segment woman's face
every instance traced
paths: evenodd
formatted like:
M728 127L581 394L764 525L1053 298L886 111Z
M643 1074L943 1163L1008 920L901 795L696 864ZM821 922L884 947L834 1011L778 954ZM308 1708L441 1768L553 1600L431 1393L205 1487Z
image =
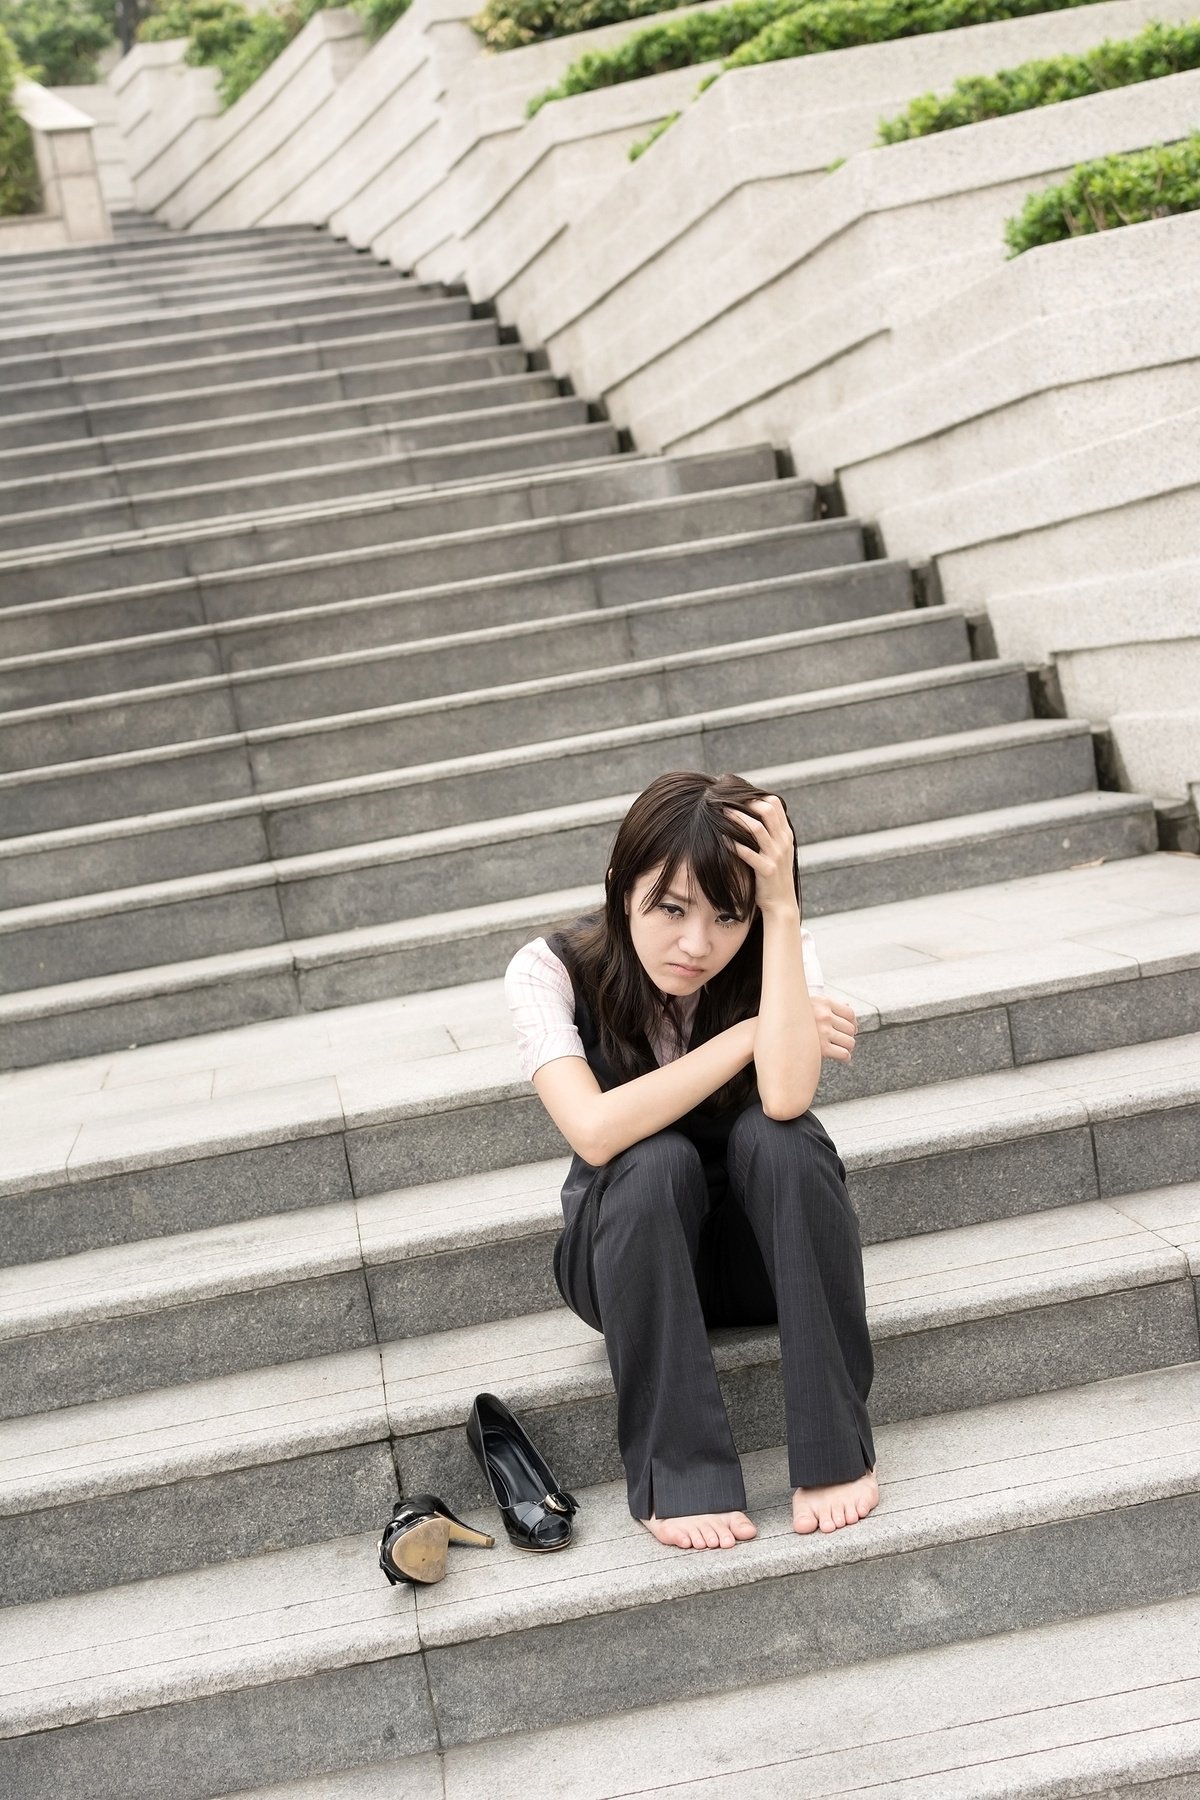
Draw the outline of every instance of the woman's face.
M643 910L663 867L661 863L641 874L624 900L633 947L650 980L664 993L680 996L691 995L732 960L751 929L753 914L744 921L714 908L694 881L689 864L681 863L669 888L655 908Z

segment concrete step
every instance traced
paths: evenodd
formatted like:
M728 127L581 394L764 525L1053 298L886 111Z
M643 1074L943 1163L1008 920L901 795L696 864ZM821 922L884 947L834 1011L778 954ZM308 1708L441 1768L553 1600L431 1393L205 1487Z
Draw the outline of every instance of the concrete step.
M28 481L0 482L0 494L31 510L17 514L40 540L48 517L62 520L61 542L116 525L134 530L172 529L196 520L209 525L225 516L235 519L397 491L406 487L496 479L516 471L551 469L577 462L613 457L618 449L616 430L607 422L581 423L556 429L520 429L528 418L528 408L514 411L514 435L491 436L485 428L475 438L415 451L389 450L389 432L377 428L335 437L330 444L311 438L288 448L277 471L271 465L276 457L264 446L261 472L243 471L236 481L204 481L205 465L201 460L199 482L188 483L196 473L193 459L158 459L142 465L104 466L37 476ZM569 409L562 416L586 420L584 403L568 400L552 404ZM304 467L305 454L315 460Z
M207 363L217 368L229 357L271 353L324 341L348 341L359 335L371 337L396 329L412 328L408 316L414 310L440 305L447 309L447 317L486 318L494 316L485 304L440 292L436 287L417 287L401 282L395 295L377 292L343 310L335 296L329 299L326 310L248 323L195 322L191 329L158 331L147 340L131 325L128 336L71 348L52 341L39 353L25 342L21 352L0 358L0 373L12 378L77 380L110 374L118 380L136 373L141 362L152 360L154 364Z
M677 544L730 539L813 524L817 494L811 482L769 480L689 491L664 478L658 495L652 477L638 484L639 464L626 471L618 464L605 484L590 472L550 484L535 509L528 483L397 497L390 506L370 505L357 513L347 508L238 533L224 523L200 539L186 533L159 534L143 544L98 551L88 548L47 556L25 554L1 565L17 603L76 600L85 615L88 596L103 595L110 622L103 634L73 624L58 643L82 643L104 636L133 636L146 600L199 584L204 600L196 622L265 613L286 616L305 604L451 582L456 578L509 573ZM861 531L845 521L824 521L809 535L819 542L853 543L861 555ZM286 607L277 591L267 600L240 591L249 584L274 587L279 574L287 575ZM344 568L346 579L332 584L329 570ZM11 601L0 616L9 625L15 617ZM554 504L565 488L565 506Z
M374 279L348 285L344 282L296 282L292 290L271 296L215 295L190 303L172 305L130 297L119 311L105 309L101 317L6 322L6 342L35 354L58 353L79 349L101 351L110 344L125 346L139 337L148 342L162 338L178 341L195 333L232 330L245 326L273 326L336 313L377 312L382 307L392 308L408 301L421 305L456 296L440 284L419 284L392 272L392 284L385 289Z
M25 1413L0 1425L0 1536L5 1542L4 1604L12 1605L164 1573L365 1527L397 1472L404 1491L451 1491L480 1503L487 1493L461 1430L476 1390L506 1394L568 1488L620 1475L612 1383L602 1337L561 1305L547 1276L553 1309L446 1329L435 1286L386 1256L396 1225L380 1208L361 1202L368 1269L355 1256L356 1230L346 1207L321 1219L328 1275L315 1273L319 1242L295 1219L307 1266L275 1260L271 1285L209 1296L183 1295L121 1323L94 1291L82 1300L86 1325L54 1324L45 1311L51 1264L24 1271L25 1297L5 1318L4 1358ZM1180 1194L1163 1188L1116 1205L1095 1202L869 1246L863 1256L875 1366L870 1413L879 1425L1194 1361L1199 1354L1193 1267L1185 1250L1130 1216ZM782 1411L777 1329L740 1326L710 1333L738 1451L753 1451L777 1442ZM114 1397L34 1412L60 1355L67 1385L118 1384ZM198 1345L228 1331L251 1366L203 1379L197 1372L223 1354ZM331 1354L279 1362L291 1342L309 1336L335 1343ZM245 1230L225 1233L224 1258L248 1250L247 1283L259 1274ZM1200 1194L1191 1186L1186 1230L1200 1231ZM276 1501L281 1478L297 1491L281 1517ZM410 1335L389 1341L392 1320L404 1309ZM554 1233L542 1233L539 1262L546 1266ZM169 1368L183 1364L184 1386L170 1386ZM64 1530L75 1547L70 1559L60 1554ZM201 1251L222 1258L211 1238Z
M820 686L813 694L685 713L666 722L612 728L537 745L526 745L299 788L260 792L151 812L142 785L131 780L122 793L118 772L108 770L108 816L97 823L12 837L0 842L0 906L19 906L224 868L248 859L300 855L388 838L602 796L616 780L634 781L658 757L668 764L688 758L700 766L761 765L809 748L827 755L830 746L820 727L831 715L852 731L861 710L852 700L877 702L866 716L866 735L895 744L944 733L956 722L973 731L1028 718L1028 691L1021 664L1005 665L998 679L982 687L971 663L955 664L948 644L948 671L925 669L853 682L858 694ZM907 624L843 646L874 653L881 664L903 662ZM809 808L798 826L801 842L820 839L832 796L815 777ZM36 819L48 789L43 781L4 796ZM781 638L768 640L759 661L771 674L795 646ZM821 680L820 645L805 648L806 678ZM929 717L928 697L940 688L943 709L937 721ZM196 759L179 760L174 771L196 773ZM1085 744L1079 774L1090 774ZM198 763L202 775L213 769L212 759ZM110 816L121 805L128 818Z
M420 419L401 417L395 405L383 409L384 417L368 417L362 408L358 422L323 431L323 414L310 408L296 415L291 435L269 435L231 449L218 445L183 456L171 449L171 434L148 443L142 439L56 445L30 450L25 459L26 474L38 482L76 470L89 474L105 466L114 490L137 496L178 489L182 481L193 489L236 484L239 491L232 497L235 510L244 510L243 484L265 478L277 483L292 470L306 474L372 457L402 458L436 449L478 448L490 438L511 441L528 433L555 433L591 422L589 404L567 395L528 402L502 402L472 410ZM18 466L12 458L0 459L0 477Z
M228 277L214 272L211 276L158 282L152 279L122 282L93 298L86 284L77 292L54 298L49 290L7 299L6 309L16 330L27 327L40 331L59 325L78 326L123 320L144 311L194 309L209 300L221 311ZM262 302L311 292L315 287L334 292L349 288L374 288L377 294L388 290L397 278L392 268L374 264L330 264L318 272L310 269L304 256L247 274L238 283L241 296Z
M627 792L327 851L227 865L221 871L9 909L0 915L0 991L10 993L434 913L451 892L460 907L532 895L586 880L608 849L612 831L635 795ZM1136 854L1153 846L1153 805L1139 796L1093 794L1094 764L1089 727L1074 721L1034 720L757 770L753 777L794 806L802 839L807 816L821 821L822 841L807 840L808 910L818 913L857 902L865 905L928 889L931 873L955 839L966 870L954 886L996 877L996 858L1020 858L1025 812L1051 809L1034 833L1040 842L1048 825L1056 840L1042 849L1056 867L1080 859L1081 840L1092 854ZM631 758L640 788L660 764L652 757ZM989 839L980 828L998 809L1007 816Z
M855 1792L891 1800L1072 1800L1084 1778L1096 1800L1189 1800L1200 1787L1200 1725L1195 1647L1200 1631L1200 1601L1186 1597L881 1658L845 1668L821 1667L787 1680L754 1678L752 1686L450 1748L255 1788L228 1800L492 1800L497 1793L549 1792L575 1800L618 1800L634 1792L651 1800L683 1800L719 1792L730 1800L820 1800ZM863 1694L872 1697L869 1720L861 1713ZM311 1759L324 1770L327 1758L314 1748Z
M606 683L573 679L568 694L580 703L575 720L544 706L548 685L529 681L456 698L452 708L438 697L317 722L308 729L262 729L0 775L0 820L13 838L62 832L107 821L238 800L272 807L281 789L336 798L355 780L359 794L411 784L421 758L479 758L563 736L591 735L587 712L605 697ZM1027 681L1019 664L958 662L950 661L902 675L878 675L833 689L755 698L695 715L675 711L669 699L657 718L663 728L702 740L719 724L767 733L774 719L777 746L794 759L1020 720L1030 715ZM910 628L897 617L878 634L858 633L843 648L902 657L912 646L895 635ZM600 731L629 732L628 743L653 734L656 724L607 725L597 704ZM689 625L688 603L641 601L645 611L655 607ZM740 672L765 681L770 675L770 660L761 657ZM809 639L817 657L832 650L838 639ZM936 692L941 710L934 719L922 701ZM931 634L927 643L946 642L946 634ZM750 643L742 657L755 657Z
M170 431L181 449L194 440L202 447L212 440L207 435L228 425L236 431L254 430L249 421L269 421L276 412L291 419L299 411L334 408L377 397L393 401L399 398L419 417L431 410L426 394L440 396L431 409L454 411L488 402L473 399L474 391L503 392L502 384L528 374L528 354L520 347L493 346L451 357L399 359L355 368L246 384L234 383L211 389L150 396L145 400L6 415L0 422L0 445L10 449L93 436L103 441L117 436L129 442ZM539 375L540 386L513 394L523 398L560 389L552 376Z
M84 433L104 437L172 425L184 426L237 417L367 395L406 392L411 387L466 385L478 379L528 369L528 356L520 345L499 345L494 329L480 345L452 345L436 354L402 333L391 336L372 353L370 344L364 357L322 361L310 356L298 371L263 375L246 371L242 380L224 379L232 372L223 367L220 382L212 383L210 371L194 386L185 379L177 389L169 376L162 390L148 384L146 393L81 401L76 394L60 400L58 384L41 384L18 391L0 423L0 433L12 426L20 438L32 422L48 428L36 441L54 441Z
M498 344L499 326L492 318L470 319L466 302L445 302L465 315L458 327L413 328L398 310L393 329L313 340L270 351L254 349L218 357L156 362L144 368L67 376L38 375L27 366L23 382L7 384L2 401L3 415L45 410L86 409L120 403L137 404L157 396L182 396L192 391L219 388L238 375L250 388L276 380L287 381L326 370L336 370L458 350L469 351Z
M779 693L782 674L762 663L763 637L782 621L848 623L891 611L908 599L908 571L899 565L844 564L861 542L855 529L808 525L780 533L639 552L353 602L332 602L286 616L286 632L270 617L226 621L217 631L181 625L176 633L21 659L6 671L10 696L32 700L38 690L83 694L0 713L0 766L12 771L294 722L342 720L374 706L395 715L396 695L453 691L443 653L458 644L484 679L522 664L486 647L520 631L544 668L564 670L606 652L623 658L661 645L665 601L690 620L695 642L713 644L745 630L753 639L740 652L750 685L740 691L721 683L716 670L698 678L704 702L664 687L655 670L641 699L625 687L633 715L603 707L586 721L599 726L725 700ZM497 698L534 701L535 737L572 735L582 717L570 698L550 699L534 679ZM39 605L15 622L42 635L84 612L101 628L110 604L120 617L127 600ZM281 655L328 642L331 621L364 647L254 667L254 653ZM193 597L187 592L155 596L152 624L169 626ZM766 578L727 590L722 577L765 565ZM216 612L218 584L235 597L239 578L212 577L204 601ZM885 670L857 664L853 652L839 664L838 679ZM508 707L507 743L524 742L530 730ZM595 697L614 699L612 666L599 670ZM490 635L461 643L485 607ZM315 778L352 770L339 755L337 764L321 763ZM267 602L276 591L253 579L249 595ZM250 666L219 674L222 662L243 660ZM962 617L946 627L962 644ZM144 684L124 691L114 685L125 677ZM902 650L892 669L915 666ZM623 659L616 680L627 682L631 665ZM621 609L607 631L601 622L611 609ZM87 698L88 684L110 690ZM314 776L284 776L285 786Z
M209 1033L295 1015L317 1015L336 1008L497 976L515 950L553 922L599 903L601 890L588 887L371 927L0 997L6 1062L14 1069L172 1039L183 1033ZM1099 1012L1085 991L1059 1006L1059 1019L1048 1019L1035 1007L1003 1020L982 1011L964 1034L964 1048L984 1066L1005 1065L1019 1030L1022 1057L1071 1053L1096 1047L1096 1033L1111 1029L1126 1044L1189 1026L1194 956L1188 929L1169 916L1155 920L1152 944L1144 947L1117 933L1111 949L1126 973L1132 961L1154 984L1152 989L1118 990ZM963 872L958 891L969 901L990 876L968 872L997 826L1012 828L1023 860L1016 877L1034 888L1065 878L1077 882L1097 871L1107 879L1106 854L1122 879L1149 870L1156 887L1165 881L1148 819L1143 840L1131 851L1119 837L1124 814L1113 819L1109 796L1098 796L1093 807L1052 803L984 820L974 835L958 820L948 829L912 828L897 839L916 858L949 846ZM938 1031L888 1038L886 1056L835 1077L855 1092L902 1086L906 1055L919 1053L940 1077L948 1051ZM870 903L852 916L869 920L880 911L954 899L931 883L912 883L904 902ZM1081 861L1057 863L1040 837L1065 822ZM1096 975L1095 945L1072 946L1069 959L1086 990ZM898 982L905 1022L924 1018L927 993ZM1010 949L992 958L994 991L1009 994L1008 969L1018 966ZM902 944L898 967L922 964L922 954ZM978 921L968 916L962 928L971 944L977 940ZM848 855L866 852L867 839L838 846ZM1149 929L1158 904L1132 914ZM1196 911L1194 886L1181 900L1179 911ZM1108 845L1100 844L1098 825L1109 822ZM1079 840L1081 821L1093 831L1090 839ZM496 1042L509 1040L507 1021ZM1027 948L1019 935L1012 948Z
M583 1380L603 1377L603 1346L560 1306L551 1271L552 1246L562 1224L559 1191L568 1164L563 1158L17 1266L0 1274L0 1347L5 1419L67 1407L390 1341L461 1329L502 1346L507 1334L476 1329L510 1320L515 1356L524 1337L552 1356L574 1399ZM1114 1370L1130 1367L1128 1330L1159 1360L1194 1355L1191 1282L1200 1274L1200 1183L1192 1182L1104 1202L1040 1203L1051 1210L1005 1219L996 1200L964 1203L977 1221L903 1239L904 1209L859 1208L874 1343L936 1329L946 1346L969 1334L948 1329L974 1321L1004 1312L1072 1302L1077 1338L1062 1332L1059 1353L1092 1368L1084 1340L1094 1308L1073 1301L1120 1293L1129 1319L1119 1326L1106 1303ZM737 1369L775 1364L775 1333L738 1333ZM950 1405L971 1400L976 1371L938 1365ZM893 1348L912 1380L930 1349L910 1342ZM994 1382L1027 1369L996 1340ZM1059 1337L1062 1320L1044 1317L1016 1329ZM1046 1013L1064 990L1046 977L1036 997ZM53 1103L34 1089L25 1102L30 1120ZM1131 1291L1162 1283L1170 1290L1132 1298ZM822 1118L839 1104L818 1098Z
M0 1180L10 1261L27 1261L463 1175L563 1153L564 1145L527 1084L517 1078L509 1021L497 981L360 1008L222 1030L185 1023L180 970L173 972L175 1037L161 1023L154 1041L80 1062L10 1073L2 1086L5 1125ZM1198 1037L1153 1040L1165 1026L1163 976L1195 969L1196 879L1177 885L1173 857L1150 856L1133 867L1094 867L1032 880L882 909L896 923L871 930L881 911L841 917L841 931L861 931L854 999L868 1033L941 1017L957 1019L965 1053L978 1054L988 1011L1005 1008L988 1051L1000 1071L961 1081L947 1079L946 1044L918 1109L901 1090L839 1101L835 1138L843 1150L870 1149L879 1130L909 1134L912 1183L865 1165L854 1190L860 1207L900 1219L891 1236L936 1229L1047 1203L1108 1197L1158 1183L1194 1180ZM1026 937L1061 897L1084 927L1046 959L993 950L976 972L959 970L962 933L987 926L986 942L996 942L996 908L1019 909ZM528 904L436 921L439 930L509 931L506 952L597 900L596 890L576 890ZM871 1027L872 1003L859 992L873 953L903 970L915 934L940 955L920 1003L902 981L872 984L885 1024ZM1139 984L1130 989L1132 926L1118 932L1095 924L1115 914L1154 922ZM896 1039L864 1041L859 1067L919 1036L903 1028ZM1130 1047L1100 1052L1110 1012ZM1108 1100L1146 1118L1110 1129ZM824 1069L822 1096L849 1072ZM1142 889L1143 907L1117 904ZM1003 1149L1012 1128L1023 1144Z
M904 607L910 590L905 566L861 564L858 526L832 522L726 533L721 523L739 510L752 522L756 502L710 509L669 499L637 511L625 508L375 547L103 593L38 601L0 613L9 641L28 652L0 663L4 703L27 708L104 691L130 694L151 686L166 701L173 681L192 682L205 674L239 684L280 681L275 698L247 704L238 715L246 725L362 707L502 676L511 678L626 656L634 648L621 625L635 606L651 621L666 601L688 602L701 620L701 643L733 637L712 594L724 598L724 616L758 612L769 628L801 623L809 611L854 621L886 599ZM395 668L345 690L351 664L403 656L419 642L446 673L395 677ZM746 607L745 599L789 576L794 588L808 578L799 608ZM492 576L452 579L482 543ZM480 662L471 645L501 642L505 632L515 639L512 651ZM651 653L666 641L650 623L640 642ZM294 678L307 698L288 711ZM745 581L731 592L723 585L739 567ZM456 646L464 651L461 673L447 654ZM629 546L614 556L604 549L618 537ZM276 612L285 580L290 609Z
M79 570L95 559L119 561L124 575L130 554L169 544L178 558L177 573L196 573L234 566L254 566L280 556L321 553L332 548L357 549L399 537L428 535L433 527L460 529L583 512L614 505L644 505L657 500L765 485L775 477L774 454L768 445L744 450L670 459L629 454L595 459L582 468L570 467L530 477L520 473L477 480L467 477L422 493L407 487L351 499L291 501L280 508L222 514L210 521L196 516L181 524L148 522L126 532L106 534L96 542L0 552L0 566L59 561Z
M1044 1632L1030 1671L1043 1730L1052 1704L1099 1687L1098 1727L1116 1751L1131 1749L1127 1733L1111 1734L1119 1688L1191 1668L1196 1493L1195 1370L1187 1365L881 1429L879 1443L883 1495L874 1515L829 1539L791 1532L784 1461L776 1450L749 1454L745 1470L760 1537L721 1557L664 1552L629 1515L617 1484L585 1490L570 1555L534 1562L500 1542L492 1551L455 1550L446 1580L429 1590L389 1589L374 1564L382 1507L362 1534L7 1613L1 1630L11 1679L4 1705L4 1769L19 1796L60 1791L85 1754L95 1800L127 1796L129 1763L136 1758L143 1789L189 1795L386 1760L404 1784L344 1788L358 1796L524 1792L519 1758L533 1747L517 1734L619 1713L624 1748L635 1754L645 1666L654 1666L659 1704L752 1683L755 1703L768 1708L781 1690L761 1684L763 1642L771 1644L771 1676L821 1682L821 1705L771 1715L775 1731L852 1732L856 1771L904 1706L903 1769L911 1774L929 1685L956 1711L975 1697L1012 1732L1015 1630ZM870 1674L879 1709L866 1729L856 1707L829 1706L830 1685L861 1687ZM514 1786L458 1786L452 1773L500 1758L518 1774ZM450 1786L422 1790L404 1771L440 1745ZM1088 1654L1097 1626L1086 1613L1109 1611L1107 1655ZM613 1793L601 1778L625 1768L597 1758L586 1794ZM909 1687L911 1665L937 1657L937 1682ZM708 1748L699 1732L673 1753L687 1767ZM1154 1688L1169 1720L1192 1716L1167 1688ZM953 1646L970 1672L962 1686L944 1678ZM718 1610L726 1623L719 1662L707 1650ZM904 1656L898 1683L887 1681L886 1653ZM825 1667L832 1633L845 1674ZM926 1792L959 1800L965 1789L944 1784ZM1141 1654L1156 1626L1158 1653ZM1022 1788L971 1788L1010 1797ZM1120 1553L1135 1534L1138 1557Z
M136 269L143 257L157 258L177 253L189 260L202 251L209 258L243 254L247 246L259 247L301 243L315 248L327 242L337 243L344 252L350 248L345 241L323 238L320 229L308 225L268 227L209 233L176 233L148 215L109 212L114 234L112 241L72 245L21 253L6 259L23 268L82 268L111 265Z
M127 259L23 267L7 256L0 270L0 300L16 311L45 299L50 302L94 299L101 303L128 293L201 293L220 284L239 286L275 274L309 277L317 284L329 273L341 274L349 269L359 276L395 275L390 266L327 239L310 243L230 246L221 257L197 250L190 255L172 250L142 253L132 263Z

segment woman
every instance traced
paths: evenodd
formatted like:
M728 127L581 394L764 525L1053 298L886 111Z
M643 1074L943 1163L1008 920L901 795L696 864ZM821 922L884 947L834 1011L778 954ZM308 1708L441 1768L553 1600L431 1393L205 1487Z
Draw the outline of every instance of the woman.
M822 979L810 936L802 925L795 842L784 802L736 776L683 771L661 775L636 798L616 834L602 908L523 946L504 977L523 1068L574 1154L562 1193L565 1226L554 1248L555 1279L568 1306L604 1336L617 1396L617 1430L632 1512L660 1542L682 1548L727 1548L756 1534L707 1336L708 1326L779 1322L794 1529L829 1532L865 1517L879 1501L866 1401L873 1373L857 1222L836 1148L810 1108L824 1056L849 1061L857 1028L851 1008L808 991Z

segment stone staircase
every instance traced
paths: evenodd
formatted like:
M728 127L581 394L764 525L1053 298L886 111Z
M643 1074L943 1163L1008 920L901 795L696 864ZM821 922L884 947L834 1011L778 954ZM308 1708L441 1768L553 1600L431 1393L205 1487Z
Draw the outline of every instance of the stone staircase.
M762 446L671 460L622 449L612 428L461 293L420 286L307 228L185 237L123 219L113 246L8 259L0 270L0 884L0 1202L5 1266L0 1276L0 1782L6 1795L195 1800L231 1795L598 1800L625 1793L951 1800L1120 1794L1194 1800L1200 1777L1200 858L1159 851L1152 799L1099 789L1087 723L1034 715L1026 667L980 656L973 620L921 600L910 573ZM790 1533L775 1334L756 1328L713 1334L761 1537L729 1554L666 1553L627 1515L603 1343L560 1304L549 1273L564 1149L516 1066L499 976L521 942L592 901L614 825L643 783L666 766L735 768L786 794L801 835L805 906L830 984L860 1015L858 1056L825 1072L816 1105L845 1159L865 1243L882 1504L868 1521L824 1539ZM559 1559L455 1550L446 1581L420 1593L386 1586L373 1547L396 1492L428 1488L497 1529L461 1426L479 1388L506 1396L582 1503L575 1545Z

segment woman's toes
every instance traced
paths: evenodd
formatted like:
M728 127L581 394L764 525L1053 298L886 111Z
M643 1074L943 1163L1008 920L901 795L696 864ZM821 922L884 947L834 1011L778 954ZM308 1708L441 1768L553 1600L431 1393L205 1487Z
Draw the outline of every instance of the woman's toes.
M793 1524L796 1531L802 1534L808 1534L818 1529L820 1524L820 1520L816 1512L810 1504L805 1501L797 1501L793 1507Z

